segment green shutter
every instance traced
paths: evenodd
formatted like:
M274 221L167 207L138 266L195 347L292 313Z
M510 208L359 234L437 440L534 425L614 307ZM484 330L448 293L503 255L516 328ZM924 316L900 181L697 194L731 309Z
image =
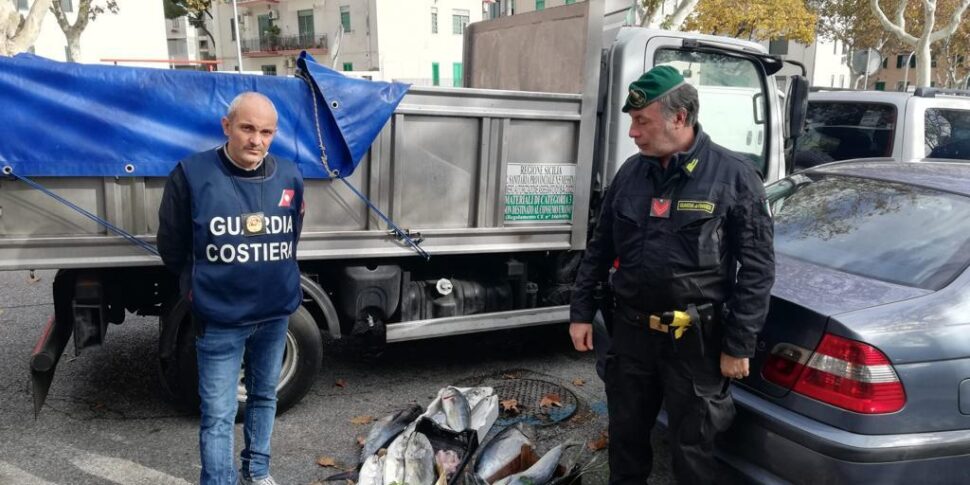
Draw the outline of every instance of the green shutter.
M432 86L440 86L440 78L439 63L434 62L436 63L432 63Z
M343 71L353 71L353 64L348 62L344 62L346 63L343 63Z
M885 84L887 84L883 81L879 81L875 83L875 90L880 91L885 91Z
M463 71L461 62L456 62L458 63L453 63L453 87L463 87Z
M349 6L341 6L340 9L340 16L342 27L345 32L351 32L351 19L350 15Z
M574 4L575 2L575 0L565 0L565 4L567 5Z
M543 10L545 7L545 0L535 0L535 10Z

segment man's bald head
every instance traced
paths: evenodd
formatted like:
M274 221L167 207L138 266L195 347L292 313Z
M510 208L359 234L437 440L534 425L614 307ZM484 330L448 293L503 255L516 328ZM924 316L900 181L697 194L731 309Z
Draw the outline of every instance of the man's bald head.
M237 95L230 103L225 117L231 120L239 110L242 105L258 104L262 107L267 108L272 112L273 116L278 118L278 114L274 104L268 97L260 93L252 91L248 91Z

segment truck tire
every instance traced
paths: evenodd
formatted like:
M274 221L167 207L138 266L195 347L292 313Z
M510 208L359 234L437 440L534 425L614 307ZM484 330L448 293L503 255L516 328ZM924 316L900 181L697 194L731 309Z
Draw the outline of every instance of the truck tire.
M277 390L277 414L281 414L297 403L309 391L319 374L322 365L323 343L319 328L308 310L302 306L290 316L289 321L283 365ZM178 406L195 413L199 412L198 377L195 342L195 329L188 312L184 311L182 324L179 330L175 362L160 366L164 389ZM237 422L241 421L245 412L246 391L242 383L242 372L237 390L238 408L236 418ZM182 307L187 310L187 305L176 305L174 311ZM178 317L173 312L170 318Z

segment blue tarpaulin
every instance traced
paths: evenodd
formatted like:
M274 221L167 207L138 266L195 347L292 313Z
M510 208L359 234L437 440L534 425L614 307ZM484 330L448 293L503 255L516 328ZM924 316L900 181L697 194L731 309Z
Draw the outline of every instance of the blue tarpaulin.
M0 167L8 166L21 176L166 176L178 161L193 153L225 143L220 121L232 99L242 91L258 91L273 100L279 114L278 131L269 152L297 162L306 178L329 178L322 165L314 113L314 96L330 168L343 178L352 173L407 91L408 85L350 78L316 63L312 57L303 53L297 63L316 88L312 91L302 78L121 67L56 62L28 54L0 58L0 123L5 134L0 145Z

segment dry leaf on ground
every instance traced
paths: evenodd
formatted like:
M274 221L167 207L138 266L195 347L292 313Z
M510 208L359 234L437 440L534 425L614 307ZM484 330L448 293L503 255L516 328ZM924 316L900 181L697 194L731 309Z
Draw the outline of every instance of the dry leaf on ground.
M514 374L508 373L504 374L502 376L503 379L518 379L518 376Z
M356 440L358 445L358 446L363 447L366 443L366 438L363 436L357 436Z
M336 387L345 388L347 384L346 380L342 379L337 379L334 384Z
M351 423L357 425L364 425L372 423L376 419L372 416L366 415L356 416L351 419Z
M514 413L519 413L520 411L518 407L518 401L515 399L507 399L509 400L504 400L500 402L503 411Z
M590 440L587 444L588 449L595 452L604 449L608 447L608 436L606 432L601 432L600 437L595 440Z
M336 463L334 458L329 456L320 456L317 460L317 464L322 467L335 467Z
M579 378L572 380L573 385L578 386L582 386L586 383L585 382L583 379Z
M541 407L549 407L551 406L562 407L562 403L561 398L558 394L545 394L541 399L539 405Z

